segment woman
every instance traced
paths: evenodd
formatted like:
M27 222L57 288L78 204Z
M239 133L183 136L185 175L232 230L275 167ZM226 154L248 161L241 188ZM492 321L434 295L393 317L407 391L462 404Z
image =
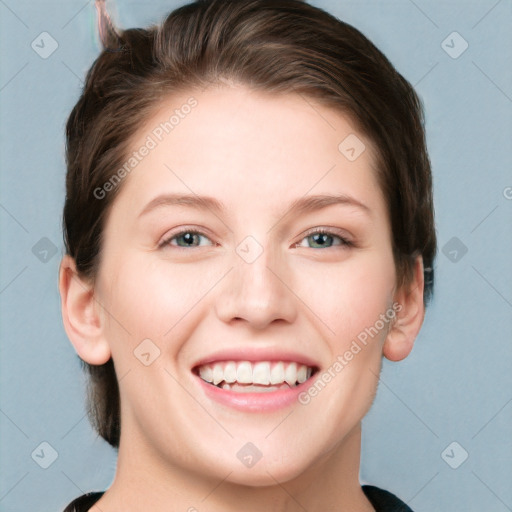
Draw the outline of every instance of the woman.
M321 10L298 0L204 0L172 11L161 26L117 32L101 2L97 2L103 51L89 71L84 90L67 123L67 193L64 215L66 254L61 264L59 281L65 330L90 375L89 413L97 432L119 451L116 478L108 491L81 496L65 511L271 510L406 511L411 509L390 492L358 483L362 420L375 397L382 356L397 362L410 354L433 286L432 266L436 250L431 174L425 140L421 102L411 86L363 34Z

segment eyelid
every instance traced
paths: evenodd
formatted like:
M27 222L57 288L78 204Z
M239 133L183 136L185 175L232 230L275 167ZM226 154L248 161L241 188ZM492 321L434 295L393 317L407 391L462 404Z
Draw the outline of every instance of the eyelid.
M356 246L352 236L345 231L338 228L321 226L317 226L309 229L300 235L300 239L293 245L296 246L306 238L311 235L316 234L325 234L339 238L344 246ZM186 233L202 236L212 242L212 247L216 244L206 230L191 226L182 226L165 234L158 243L158 247L162 248L169 245L172 240ZM180 249L189 249L186 247L182 247L173 245L171 246ZM190 246L190 248L194 248L194 246ZM196 249L199 246L195 246Z
M199 235L207 239L212 243L212 247L215 243L210 236L210 235L205 232L206 230L199 229L195 227L189 226L182 226L174 230L170 231L163 236L157 244L158 248L162 248L170 244L171 240L180 236L186 233L194 234ZM185 247L175 246L171 246L180 249L188 249Z
M310 235L317 234L321 233L329 235L333 235L341 239L344 245L355 245L355 242L352 236L344 230L338 228L321 226L318 226L313 228L309 229L301 235L299 242Z

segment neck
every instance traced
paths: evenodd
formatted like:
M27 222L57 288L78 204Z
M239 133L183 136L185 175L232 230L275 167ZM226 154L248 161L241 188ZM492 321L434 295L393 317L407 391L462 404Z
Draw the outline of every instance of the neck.
M359 485L359 470L361 439L361 428L359 423L337 446L322 455L304 471L288 481L281 482L272 477L274 484L261 486L241 485L230 480L231 471L227 470L225 475L215 476L200 474L184 467L173 466L151 454L151 450L143 443L121 438L116 476L112 486L89 512L138 512L145 509L154 512L184 511L191 512L237 512L241 510L248 512L260 512L265 509L280 512L293 512L334 510L338 512L375 512Z

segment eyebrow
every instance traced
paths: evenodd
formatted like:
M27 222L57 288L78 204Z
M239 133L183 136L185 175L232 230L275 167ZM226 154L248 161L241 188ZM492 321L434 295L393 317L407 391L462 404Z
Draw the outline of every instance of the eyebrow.
M304 196L293 201L285 211L280 214L281 219L290 214L303 214L319 210L335 204L356 207L371 216L371 211L369 207L360 201L350 196L344 194L332 195L322 194L324 195L312 195ZM186 206L204 211L209 210L216 214L220 214L227 209L224 203L212 197L206 196L174 194L165 194L156 197L145 206L139 215L140 217L162 206Z
M220 213L225 209L225 205L220 201L214 198L206 196L173 194L165 194L156 197L145 206L139 215L140 217L162 206L188 206L200 210L210 210L216 213Z

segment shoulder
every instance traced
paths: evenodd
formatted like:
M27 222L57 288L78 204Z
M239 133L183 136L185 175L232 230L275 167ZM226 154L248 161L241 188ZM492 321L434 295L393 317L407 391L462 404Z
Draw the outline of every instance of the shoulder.
M363 491L370 502L375 508L377 512L413 512L409 507L393 494L385 490L369 485L362 485ZM104 492L93 492L84 495L76 499L67 506L63 512L88 512L89 508L99 500Z
M407 505L393 494L385 490L369 485L363 485L362 487L363 491L370 502L377 512L413 512L408 505Z
M63 512L86 512L100 499L104 492L91 492L79 497L74 500L65 508Z

